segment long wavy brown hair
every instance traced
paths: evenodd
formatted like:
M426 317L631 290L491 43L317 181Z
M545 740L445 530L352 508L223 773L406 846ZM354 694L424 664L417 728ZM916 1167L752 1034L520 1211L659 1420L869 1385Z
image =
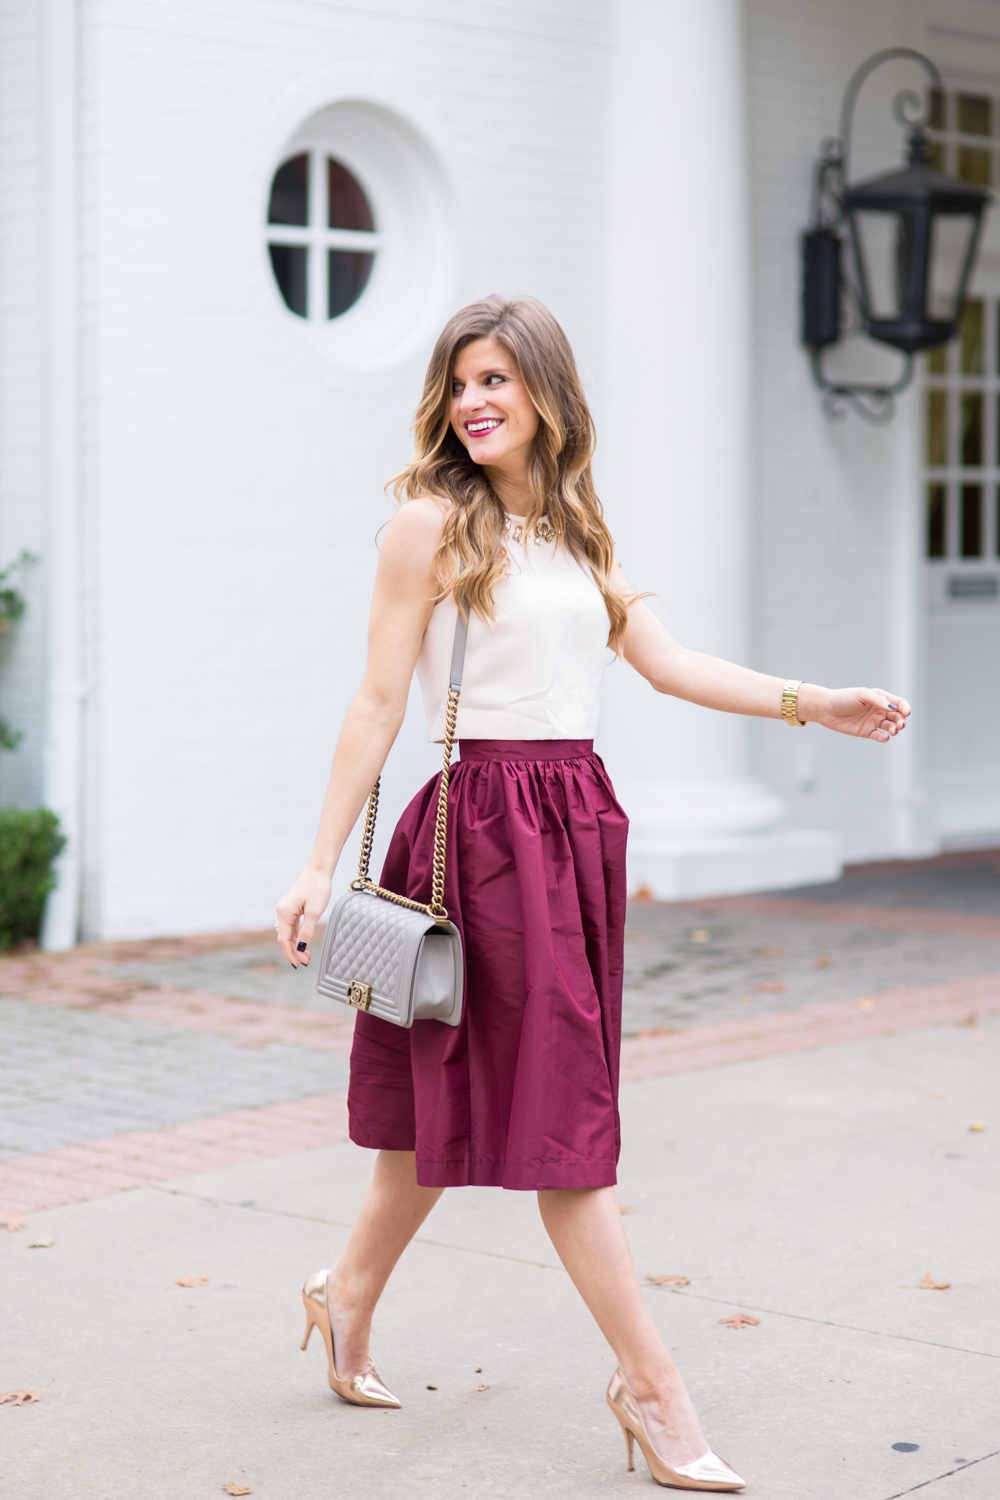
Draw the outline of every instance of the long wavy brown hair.
M560 544L589 569L604 600L610 622L609 645L619 652L627 624L626 602L608 581L613 562L613 544L593 482L591 463L596 434L570 344L558 322L544 305L532 298L492 296L459 310L444 328L433 350L414 421L415 457L392 483L397 501L432 495L451 502L435 561L443 599L456 589L456 556L463 565L458 603L463 615L470 610L489 623L495 618L494 591L508 568L504 537L506 512L483 467L475 463L451 427L452 374L456 356L468 343L493 338L513 359L540 420L528 471L530 506L524 526L525 546L537 523L546 517Z

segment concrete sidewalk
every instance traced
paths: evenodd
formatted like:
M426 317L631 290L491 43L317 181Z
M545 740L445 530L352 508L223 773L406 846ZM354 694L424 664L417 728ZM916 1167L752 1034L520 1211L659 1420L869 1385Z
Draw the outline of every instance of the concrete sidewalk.
M0 1389L37 1388L38 1404L0 1408L0 1492L20 1500L60 1493L111 1500L202 1500L234 1481L262 1500L393 1500L404 1494L483 1500L653 1494L646 1468L626 1474L623 1440L602 1398L614 1362L546 1242L532 1196L466 1188L447 1194L398 1268L377 1318L374 1351L381 1375L405 1403L400 1413L352 1409L327 1390L318 1341L301 1354L300 1280L338 1255L371 1169L371 1156L346 1143L33 1213L24 1232L0 1234ZM974 1024L946 1025L624 1084L620 1198L641 1276L687 1275L680 1292L649 1287L649 1305L689 1382L713 1444L748 1480L755 1500L887 1500L917 1490L929 1500L995 1500L1000 1491L1000 1324L997 1259L1000 1236L1000 1017L982 1016ZM719 1322L741 1309L760 1321L737 1332ZM195 1290L175 1285L187 1273L211 1278ZM949 1289L920 1289L925 1274Z

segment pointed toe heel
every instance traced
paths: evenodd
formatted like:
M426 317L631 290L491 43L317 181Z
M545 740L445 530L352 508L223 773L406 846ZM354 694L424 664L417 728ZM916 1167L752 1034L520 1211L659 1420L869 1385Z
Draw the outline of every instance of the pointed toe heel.
M380 1380L371 1359L364 1373L344 1379L339 1376L336 1369L334 1344L326 1290L328 1271L323 1269L307 1279L302 1289L302 1299L306 1316L306 1326L301 1348L306 1350L313 1327L318 1327L325 1346L328 1365L328 1383L336 1394L349 1403L361 1406L400 1408L401 1403Z
M665 1462L653 1447L640 1410L619 1368L612 1377L606 1395L607 1403L619 1422L625 1437L629 1472L634 1469L634 1443L638 1443L654 1480L661 1485L682 1489L717 1492L734 1492L746 1488L746 1482L711 1450L694 1461L674 1468Z

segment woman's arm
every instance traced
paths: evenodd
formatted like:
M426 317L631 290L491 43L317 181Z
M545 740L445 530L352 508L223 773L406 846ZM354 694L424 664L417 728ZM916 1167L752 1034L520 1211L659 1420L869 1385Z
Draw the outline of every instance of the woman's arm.
M345 842L381 770L403 720L413 671L438 589L433 562L441 537L443 507L429 498L409 501L386 529L378 560L369 624L367 667L364 679L347 712L338 741L316 840L304 871L278 905L278 941L293 967L309 963L308 944L329 900L333 873Z
M629 603L629 622L624 641L624 658L660 692L718 710L769 718L780 718L783 679L758 673L721 659L683 648L635 594L616 564L610 581ZM881 689L854 688L833 690L802 682L798 692L798 718L844 733L885 742L904 728L910 705Z

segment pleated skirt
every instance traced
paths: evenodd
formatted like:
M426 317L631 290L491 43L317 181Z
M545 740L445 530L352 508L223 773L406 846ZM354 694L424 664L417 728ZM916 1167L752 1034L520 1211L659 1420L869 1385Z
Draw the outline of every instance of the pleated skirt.
M618 1094L628 823L591 741L477 741L463 741L451 776L445 903L462 936L465 962L463 1021L455 1029L434 1021L417 1021L409 1031L365 1013L358 1013L351 1058L349 1105L351 1139L363 1147L415 1151L418 1182L426 1186L495 1185L518 1190L602 1187L615 1183L620 1144ZM380 880L383 887L424 902L430 899L438 776L415 796L395 829Z

